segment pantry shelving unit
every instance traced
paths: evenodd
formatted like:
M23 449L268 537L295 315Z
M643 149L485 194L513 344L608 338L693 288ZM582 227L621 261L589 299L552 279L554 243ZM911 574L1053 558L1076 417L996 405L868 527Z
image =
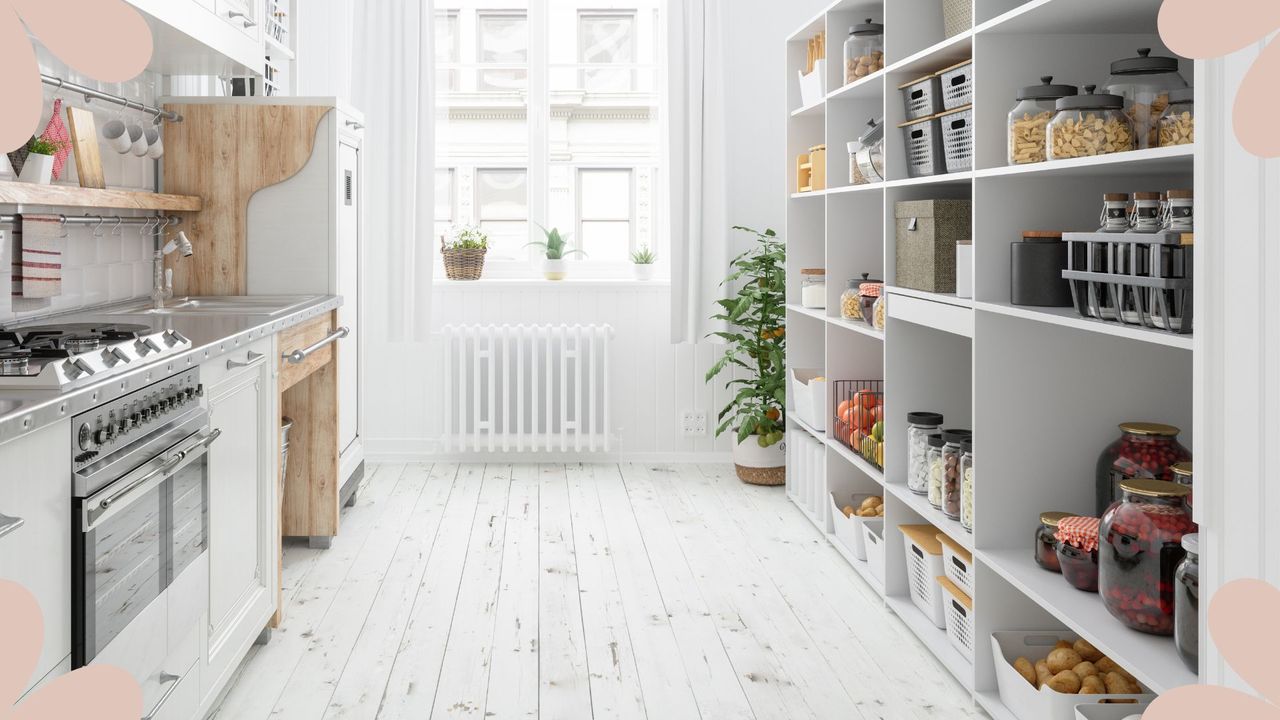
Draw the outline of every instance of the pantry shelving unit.
M788 194L788 368L818 370L831 380L884 379L886 447L883 472L843 445L829 430L821 433L789 412L790 433L811 436L823 449L826 462L804 466L818 478L788 478L791 498L988 713L998 720L1040 720L1015 717L999 700L990 634L998 630L1066 630L1088 639L1158 693L1198 681L1177 656L1172 640L1133 632L1111 617L1096 594L1081 593L1033 563L1031 538L1039 512L1051 509L1092 515L1095 461L1125 420L1156 420L1183 427L1183 443L1191 445L1193 337L1083 319L1071 309L1017 307L1009 303L1009 246L1025 230L1089 230L1096 222L1102 193L1193 187L1197 151L1190 145L1015 167L1006 165L1007 116L1017 90L1047 73L1070 85L1106 84L1111 60L1132 56L1138 47L1163 49L1155 24L1161 0L974 0L974 28L944 39L940 3L935 0L839 0L787 39L786 159L789 193L796 188L795 157L822 143L828 147L826 191ZM968 198L973 207L974 298L960 298L894 287L894 207L901 200ZM974 170L923 178L908 178L900 123L906 119L898 86L966 59L974 60ZM930 522L974 554L975 653L965 658L910 601L900 524ZM947 427L974 428L977 472L975 533L969 533L906 488L906 413L914 409L943 412ZM877 493L886 499L884 582L880 583L833 534L831 502L813 503L796 486L815 481L823 494ZM849 27L869 17L885 24L885 70L843 86L842 44ZM850 186L846 144L861 134L869 118L886 118L886 183ZM889 322L884 333L839 317L841 293L864 273L885 281ZM802 106L797 74L806 61L806 39L821 31L830 39L823 100ZM827 309L806 309L799 304L801 268L827 268ZM1193 78L1193 64L1184 60L1182 75Z

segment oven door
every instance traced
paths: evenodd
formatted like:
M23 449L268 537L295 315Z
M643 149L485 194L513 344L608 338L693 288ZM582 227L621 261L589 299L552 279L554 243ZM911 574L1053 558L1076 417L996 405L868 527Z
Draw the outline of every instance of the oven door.
M221 432L197 432L87 498L77 500L75 510L76 535L73 542L72 668L89 664L138 617L160 598L168 586L207 549L208 448ZM141 633L163 647L164 627L137 629ZM124 667L136 675L150 670L146 667Z

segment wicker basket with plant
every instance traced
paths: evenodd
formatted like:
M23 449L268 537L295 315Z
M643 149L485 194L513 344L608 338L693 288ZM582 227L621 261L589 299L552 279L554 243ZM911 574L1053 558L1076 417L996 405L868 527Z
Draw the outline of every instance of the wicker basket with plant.
M476 227L464 227L453 228L449 236L442 236L441 240L442 246L441 250L447 278L451 280L478 280L481 276L488 247L488 236Z

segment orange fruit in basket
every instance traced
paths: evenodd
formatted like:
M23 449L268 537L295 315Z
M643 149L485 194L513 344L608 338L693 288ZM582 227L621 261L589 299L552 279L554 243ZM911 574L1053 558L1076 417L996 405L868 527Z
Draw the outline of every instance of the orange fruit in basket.
M843 417L849 409L853 408L853 402L850 400L846 400L839 403L838 408L836 414L837 417Z
M862 434L869 434L876 423L874 410L863 408L857 411L856 424L855 426L860 430Z
M854 395L854 401L862 407L866 409L873 409L879 404L879 400L877 396L874 392L867 390L861 390Z

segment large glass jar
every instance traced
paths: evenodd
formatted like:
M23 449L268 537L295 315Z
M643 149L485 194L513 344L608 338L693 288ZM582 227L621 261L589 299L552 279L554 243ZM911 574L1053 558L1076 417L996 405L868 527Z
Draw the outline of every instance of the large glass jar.
M1127 422L1120 425L1121 437L1105 449L1099 458L1096 471L1096 506L1100 515L1114 502L1120 499L1120 482L1132 478L1152 478L1167 481L1174 480L1172 466L1191 459L1191 453L1178 442L1179 429L1169 425L1141 422Z
M1072 85L1053 85L1053 76L1041 76L1041 84L1022 88L1016 95L1017 103L1008 115L1009 136L1008 149L1008 161L1009 165L1037 163L1046 160L1046 129L1056 110L1056 99L1079 94L1077 87Z
M1034 537L1035 546L1034 557L1035 561L1041 568L1053 572L1062 572L1057 552L1058 541L1056 537L1057 528L1060 521L1072 515L1071 513L1051 511L1041 513Z
M826 304L826 270L821 268L807 268L801 270L801 305L806 308L817 309L824 309Z
M840 304L841 308L841 319L848 321L858 321L862 320L861 306L861 300L859 289L862 281L855 279L848 281L846 290L843 291Z
M961 512L961 466L963 455L963 442L971 440L972 434L968 431L952 430L944 432L943 463L944 469L941 489L941 509L946 516L954 520L960 520Z
M1085 86L1086 94L1066 97L1056 100L1056 112L1048 127L1048 140L1047 156L1049 160L1056 160L1108 154L1129 151L1135 148L1133 125L1124 108L1124 98L1118 95L1094 92L1096 86Z
M1122 498L1108 509L1101 519L1099 547L1099 590L1105 605L1111 614L1130 628L1155 635L1172 635L1174 631L1174 594L1175 570L1186 554L1180 544L1184 535L1196 532L1197 528L1185 503L1188 489L1175 483L1145 478L1124 480L1121 484Z
M942 481L945 470L942 450L945 445L945 439L941 433L928 435L928 452L926 458L926 462L928 469L927 499L934 508L941 509Z
M968 532L972 533L974 528L975 504L975 476L973 450L973 441L971 439L962 443L961 474L961 513L960 520L962 525Z
M1170 469L1172 474L1172 481L1185 486L1192 491L1188 493L1186 501L1188 508L1193 508L1193 464L1189 461L1174 464Z
M1056 533L1058 562L1064 579L1076 589L1086 592L1098 592L1098 543L1100 522L1098 518L1077 516L1060 519Z
M859 293L861 317L869 326L874 326L875 322L874 311L875 302L882 296L884 282L880 280L870 279L868 274L864 274L863 279L859 286Z
M884 128L883 121L877 122L874 118L868 120L867 128L863 135L858 138L857 143L859 147L855 158L859 172L867 184L883 181L885 176L884 157Z
M858 166L857 157L858 152L861 148L861 144L857 140L846 143L849 157L849 181L850 185L863 185L869 182L862 174Z
M929 447L928 437L937 433L944 420L943 415L929 411L917 411L908 414L907 444L908 448L908 462L907 485L909 490L920 495L927 495L929 471L927 459ZM849 286L853 287L852 280Z
M1198 672L1199 608L1199 560L1198 533L1192 533L1182 536L1182 546L1186 555L1175 571L1174 604L1175 628L1174 634L1176 647L1185 664L1194 672Z
M1104 88L1104 92L1122 96L1125 102L1124 109L1133 122L1137 150L1159 147L1159 120L1170 102L1170 93L1175 90L1186 88L1187 84L1179 72L1179 62L1177 58L1150 55L1151 48L1140 48L1136 57L1122 59L1111 63L1111 77Z
M884 25L872 22L872 18L867 18L865 22L850 28L850 34L844 45L845 71L845 84L853 83L884 68Z
M1158 137L1160 148L1194 143L1195 114L1194 109L1194 88L1184 88L1169 92L1169 104L1159 119Z
M1167 202L1165 206L1163 215L1162 228L1169 231L1183 233L1189 233L1194 231L1194 191L1187 189L1172 189L1167 192Z
M945 512L946 489L953 484L958 499L959 459L961 454L960 447L961 442L972 437L971 431L960 429L946 429L941 434L941 446L936 446L937 440L930 438L930 467L928 497L930 504L934 507ZM934 453L935 446L937 450L936 461ZM955 518L958 519L958 504Z

